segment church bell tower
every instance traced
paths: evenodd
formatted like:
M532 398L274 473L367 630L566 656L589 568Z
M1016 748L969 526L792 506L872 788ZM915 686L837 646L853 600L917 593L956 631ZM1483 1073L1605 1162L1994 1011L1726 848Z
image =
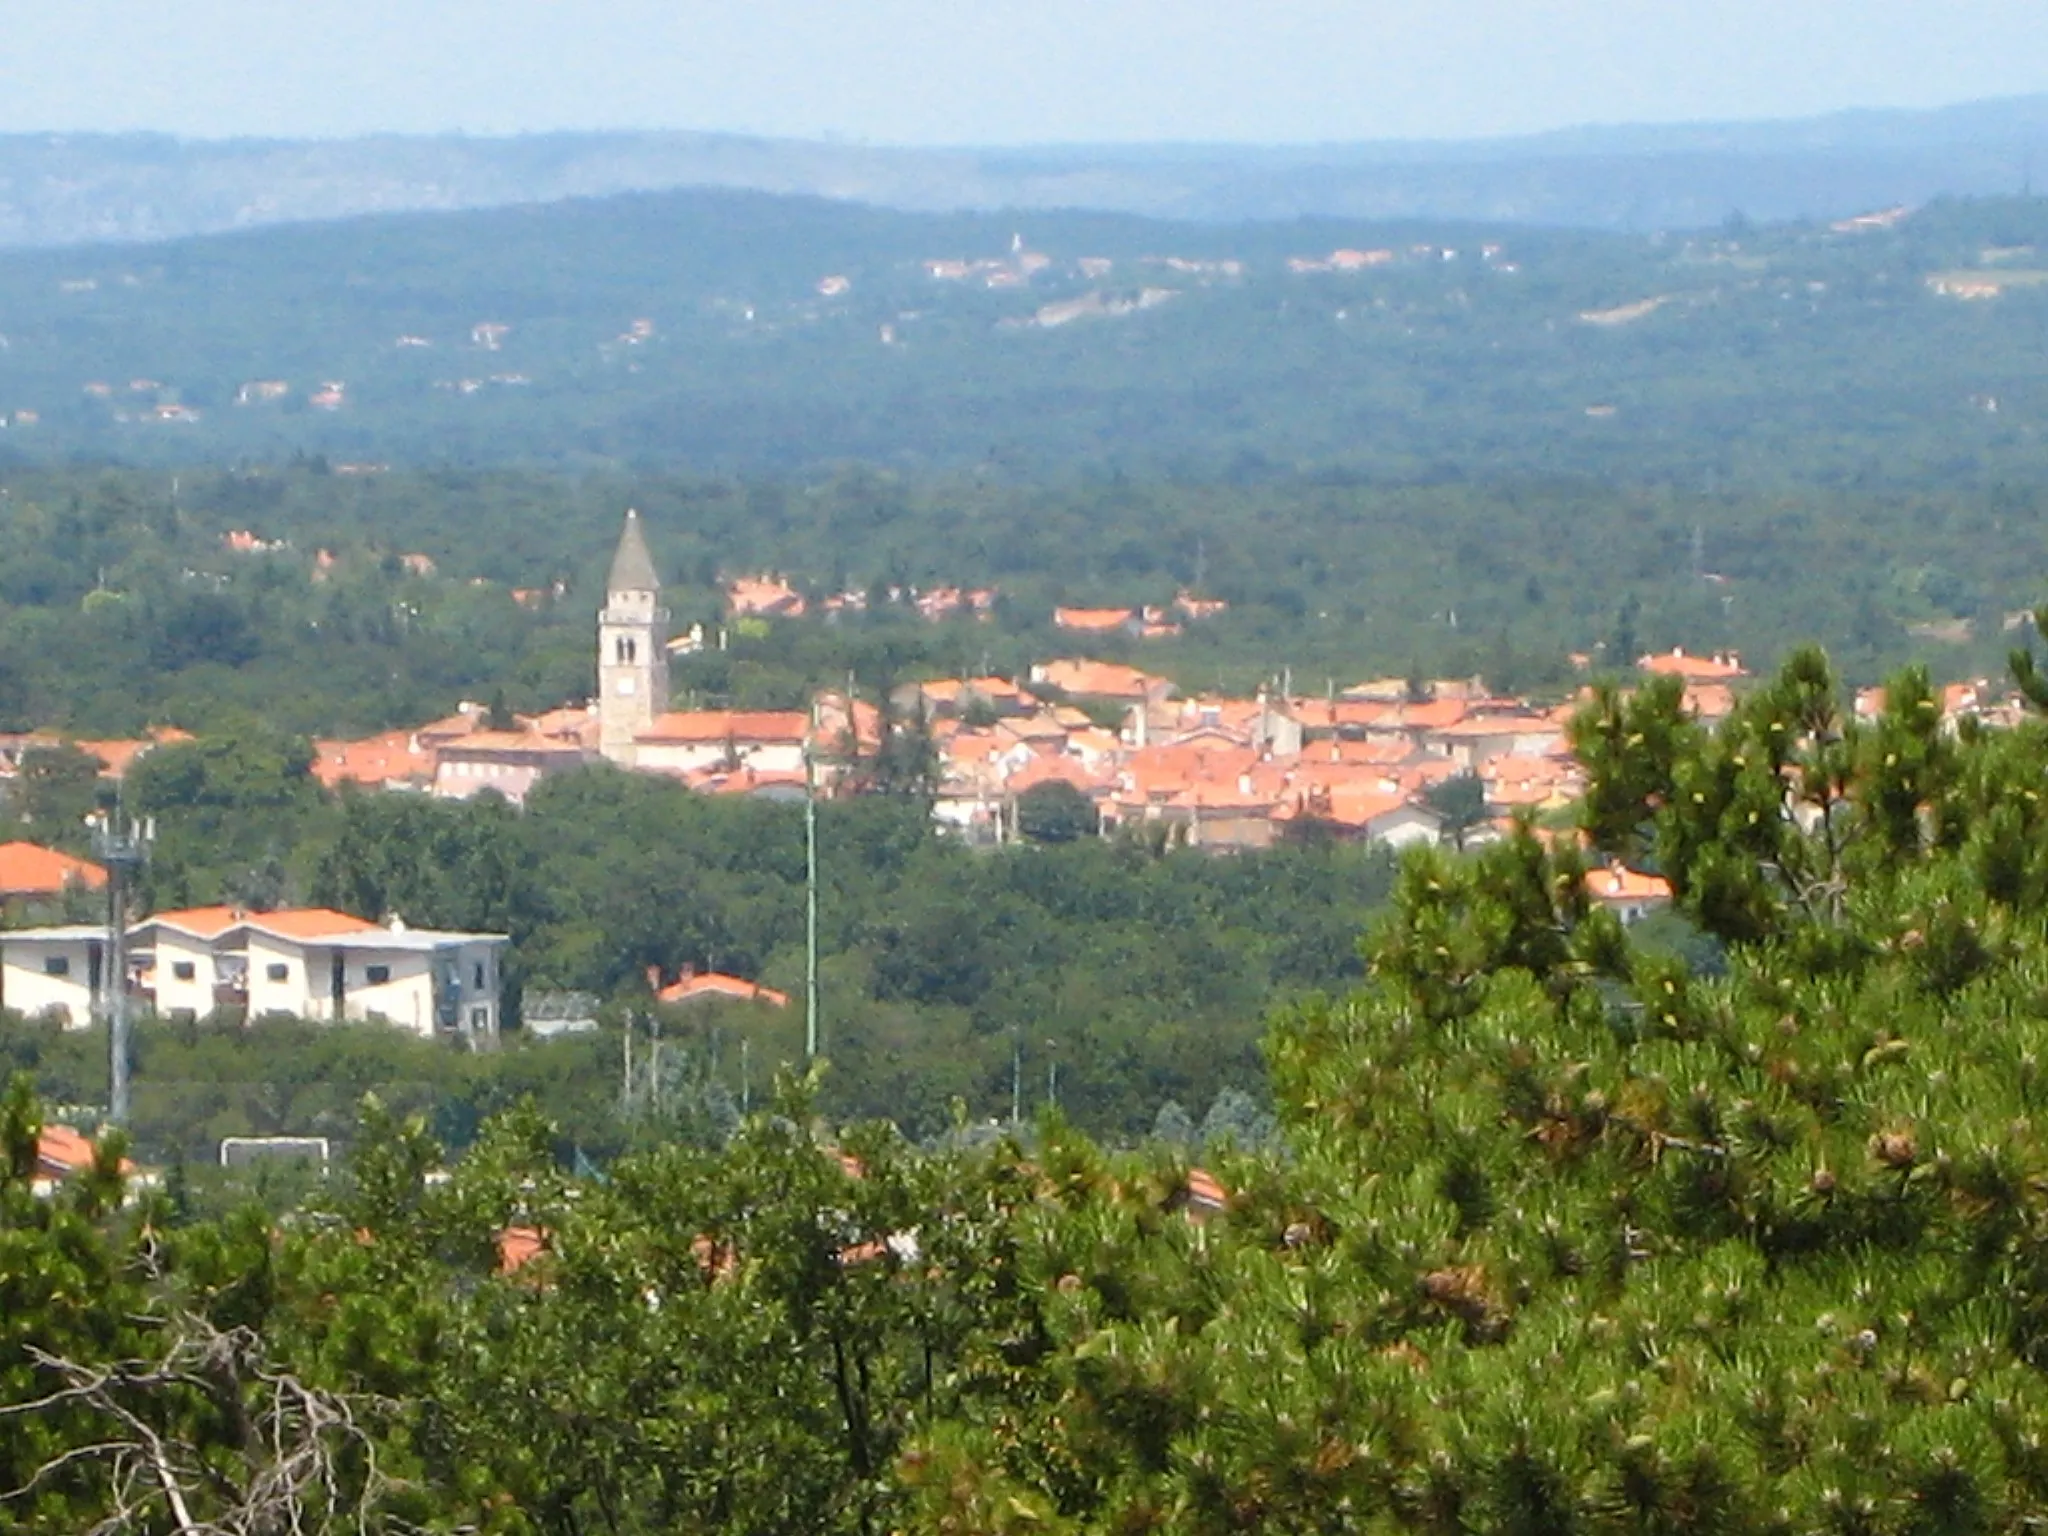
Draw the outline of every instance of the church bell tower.
M609 574L605 605L598 618L598 656L600 751L607 760L625 767L635 766L635 738L668 709L667 610L660 606L661 581L651 560L638 513L629 509Z

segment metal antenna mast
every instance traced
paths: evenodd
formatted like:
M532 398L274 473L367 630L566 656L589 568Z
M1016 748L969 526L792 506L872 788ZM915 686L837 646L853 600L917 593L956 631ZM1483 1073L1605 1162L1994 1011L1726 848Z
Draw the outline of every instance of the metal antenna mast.
M814 740L807 740L804 753L805 776L806 896L806 1060L815 1060L820 1050L819 1019L818 942L819 912L817 833L817 793ZM811 736L816 734L816 712L814 707ZM851 721L852 702L849 694L848 713Z
M146 861L154 833L153 818L139 826L128 817L119 801L110 809L91 818L95 855L108 871L108 961L103 983L107 987L109 1034L109 1123L126 1126L131 1115L130 1052L127 939L129 900L134 877Z

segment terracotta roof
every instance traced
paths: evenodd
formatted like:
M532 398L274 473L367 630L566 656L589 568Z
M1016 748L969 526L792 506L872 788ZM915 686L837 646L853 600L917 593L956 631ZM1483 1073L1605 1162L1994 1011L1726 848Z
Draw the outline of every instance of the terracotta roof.
M1448 758L1427 757L1398 766L1394 771L1397 783L1409 793L1414 793L1465 773L1467 770Z
M1032 682L1040 682L1075 696L1120 699L1138 699L1153 696L1164 696L1173 690L1168 680L1147 674L1138 669L1118 664L1082 659L1053 661L1032 667Z
M141 739L115 740L80 740L74 743L77 748L100 761L108 778L122 779L136 759L158 745L189 743L195 739L191 733L177 728L162 728Z
M1363 829L1391 814L1408 807L1410 802L1407 796L1398 792L1384 792L1362 786L1341 784L1330 787L1327 808L1320 813L1327 819L1342 825Z
M804 711L742 711L712 710L671 712L658 717L649 727L635 736L637 741L655 743L722 743L729 740L742 744L767 742L797 743L807 739L810 721Z
M801 617L807 608L803 597L786 583L777 578L764 576L752 578L736 578L728 584L726 593L729 606L736 616L776 616Z
M473 754L508 753L535 753L581 757L586 749L578 742L528 729L505 731L481 729L442 744L438 755L443 759Z
M248 925L285 938L306 939L377 930L381 925L362 918L329 909L295 909L246 915Z
M268 912L256 912L227 905L155 913L143 921L163 925L196 937L210 939L244 923L281 937L302 939L373 930L380 925L351 915L326 909L296 909Z
M1540 713L1515 711L1472 714L1437 728L1436 733L1448 739L1470 739L1521 734L1555 734L1559 728L1548 716Z
M88 861L23 840L0 844L0 897L55 897L73 886L96 890L104 885L107 877L103 867Z
M1113 632L1133 624L1138 617L1134 609L1127 608L1093 609L1056 607L1053 612L1054 627L1084 632Z
M1061 723L1053 710L1042 710L1034 715L1010 718L998 722L992 731L996 740L1006 745L1029 743L1035 745L1052 744L1063 746L1070 734L1071 728Z
M1222 741L1200 741L1143 748L1131 753L1123 766L1122 782L1130 791L1148 797L1181 793L1202 786L1238 785L1241 779L1254 773L1261 763L1256 750Z
M1478 777L1487 784L1517 782L1541 782L1563 787L1575 787L1583 781L1583 771L1573 759L1563 756L1505 755L1488 760L1477 769Z
M548 1237L542 1230L524 1226L510 1226L500 1231L496 1243L498 1256L497 1274L509 1275L518 1271L548 1249Z
M433 755L419 749L411 732L394 731L359 741L315 741L312 774L323 786L333 790L348 781L367 786L424 779L432 774Z
M779 1008L788 1007L788 995L745 979L715 972L706 972L686 976L658 991L657 1000L668 1003L680 1003L721 998L745 1001L761 1001Z
M1658 675L1673 675L1693 681L1723 681L1748 675L1738 657L1731 653L1708 657L1688 655L1682 648L1674 648L1671 652L1643 656L1637 663L1640 670Z
M1425 703L1402 704L1385 723L1391 723L1408 730L1440 731L1464 719L1470 711L1467 702L1455 699L1438 699Z
M946 742L945 754L949 760L964 763L986 761L1004 749L1002 744L992 731L978 731L962 730L953 734Z
M802 770L765 771L743 764L737 770L716 766L681 775L683 781L693 792L717 795L748 795L775 789L803 792L809 787L806 775Z
M46 1178L64 1178L91 1168L97 1155L97 1144L90 1138L70 1127L56 1124L46 1124L38 1133L37 1154L38 1172ZM133 1173L135 1165L124 1157L119 1164L122 1174Z
M1596 901L1619 903L1649 901L1670 901L1672 893L1669 883L1661 877L1632 871L1617 863L1603 869L1589 871L1585 877L1585 891Z
M1400 706L1398 702L1377 699L1341 697L1335 700L1300 698L1290 701L1291 711L1305 729L1325 729L1364 728L1394 717Z

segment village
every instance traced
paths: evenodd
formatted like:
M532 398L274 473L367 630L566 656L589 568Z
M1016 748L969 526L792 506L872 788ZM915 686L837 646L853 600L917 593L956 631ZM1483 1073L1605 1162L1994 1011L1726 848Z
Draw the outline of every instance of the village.
M858 793L887 736L917 734L935 826L973 846L994 847L1032 836L1032 803L1062 812L1064 835L1133 836L1224 855L1315 836L1402 848L1423 844L1475 845L1502 835L1518 814L1561 828L1585 785L1568 733L1580 696L1544 704L1494 694L1481 678L1379 678L1305 697L1278 679L1249 696L1183 695L1172 681L1132 665L1077 654L1034 663L1023 677L980 676L909 681L881 700L820 688L805 710L670 709L669 660L710 644L701 624L674 636L640 517L627 514L596 619L598 696L529 715L466 701L445 718L360 739L315 741L311 771L324 788L467 799L487 792L519 806L543 780L600 763L677 780L698 794L796 802ZM158 914L135 926L138 954L171 956L144 988L149 1005L197 1016L223 1005L318 1018L387 1018L424 1034L497 1035L502 935L409 933L378 922L386 914L242 913L223 908ZM102 1005L102 920L25 930L19 925L106 885L102 866L22 840L0 845L0 910L12 919L1 999L15 1010L57 1011L83 1025ZM1224 602L1184 591L1171 608L1058 608L1052 622L1083 653L1093 640L1158 638L1222 613ZM1738 656L1676 651L1636 658L1639 676L1677 678L1688 713L1707 726L1727 717L1749 675ZM734 578L725 592L731 621L760 624L828 617L867 600L851 591L815 605L776 576ZM1654 874L1614 867L1589 876L1589 895L1631 923L1670 903L1670 888ZM1945 720L2010 724L2018 706L1985 683L1949 685L1941 694ZM116 785L144 753L193 738L168 728L141 739L73 742ZM994 590L948 588L909 595L927 618L990 613ZM61 744L53 732L0 737L0 791L20 773L26 753ZM756 995L741 978L686 976L674 985L690 995ZM1868 719L1882 708L1882 690L1864 689L1854 709ZM254 537L240 530L223 537L237 551Z

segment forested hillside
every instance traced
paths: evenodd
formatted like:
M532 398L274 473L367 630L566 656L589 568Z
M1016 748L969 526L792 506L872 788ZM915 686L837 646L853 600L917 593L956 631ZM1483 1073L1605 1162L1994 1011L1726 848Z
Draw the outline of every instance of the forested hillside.
M885 1125L835 1125L798 1082L716 1151L674 1145L582 1171L562 1162L561 1131L528 1108L497 1119L449 1173L429 1132L370 1103L353 1169L293 1221L206 1220L183 1185L118 1206L118 1143L50 1200L30 1196L37 1108L23 1081L6 1103L0 1207L7 1262L0 1458L16 1470L7 1516L28 1533L130 1526L532 1532L1114 1532L2025 1533L2047 1501L2041 1102L2048 903L2039 716L2006 733L1943 733L1924 675L1895 677L1879 721L1850 718L1825 658L1804 652L1713 736L1684 718L1676 684L1594 699L1575 729L1593 778L1582 825L1596 853L1658 860L1684 912L1727 947L1708 972L1642 947L1586 895L1584 854L1524 832L1469 859L1420 854L1404 867L1355 992L1276 1013L1266 1036L1284 1140L1191 1170L1171 1145L1107 1154L1050 1115L1016 1138L918 1151Z
M78 248L0 258L0 452L26 462L80 454L169 464L315 451L345 461L800 470L843 459L1042 476L1083 467L1257 481L1302 472L1407 481L1593 474L1685 486L1991 484L2043 475L2041 350L2048 323L2048 214L2037 200L1948 203L1851 229L1740 224L1693 236L1585 235L1447 223L1166 224L1116 215L931 216L747 194L670 193L488 212L384 217L147 246Z
M467 698L532 711L587 698L594 683L593 617L622 508L641 508L677 627L726 625L722 577L778 569L814 598L849 590L878 596L865 613L729 627L728 648L677 659L675 695L705 705L788 709L853 672L864 697L918 677L1024 673L1032 663L1080 649L1166 674L1189 693L1287 678L1308 694L1378 675L1485 676L1496 688L1559 695L1582 680L1565 659L1576 650L1611 668L1649 649L1737 647L1760 666L1809 637L1828 641L1858 683L1917 658L1946 678L1983 675L2002 663L2009 619L2039 598L2048 569L2047 492L2021 484L1686 491L1563 478L1391 486L1334 479L1243 485L1091 477L1052 484L849 469L815 477L733 480L670 473L412 472L349 476L312 461L230 471L117 472L88 469L0 472L0 731L53 727L89 737L130 736L153 724L210 732L248 715L308 736L343 736L434 720ZM1054 605L1165 603L1192 585L1232 605L1174 638L1079 637L1051 627ZM1000 593L990 620L925 621L907 589L987 584ZM229 548L229 531L277 548Z
M1169 1100L1199 1121L1223 1090L1263 1099L1257 1021L1274 999L1341 985L1360 971L1354 937L1390 887L1383 852L1316 842L1223 861L1142 838L975 852L933 830L927 804L912 796L876 796L824 806L820 824L822 989L831 1074L824 1106L846 1118L890 1117L919 1139L944 1131L955 1100L979 1120L1009 1109L1014 1051L1028 1053L1030 1106L1041 1103L1056 1060L1061 1101L1076 1122L1120 1139L1148 1132ZM493 796L457 803L404 794L323 796L290 743L247 726L241 734L158 748L133 771L126 801L160 829L139 897L155 910L225 902L265 908L308 904L402 916L415 925L510 934L509 982L516 992L572 989L651 1014L650 968L672 981L687 967L757 979L800 1000L794 1008L706 1005L668 1011L668 1108L641 1131L707 1139L725 1131L748 1090L764 1095L778 1065L803 1056L804 819L800 806L694 795L677 782L596 767L548 782L517 812ZM294 1132L347 1136L352 1100L368 1087L432 1113L442 1134L465 1141L481 1116L523 1091L539 1092L572 1143L597 1156L618 1150L644 1115L618 1116L619 1012L606 1007L607 1040L574 1040L477 1059L379 1029L151 1025L138 1033L136 1135L152 1161L206 1160L221 1135ZM37 1067L47 1092L69 1103L103 1102L106 1040L36 1021L0 1033L0 1059ZM47 784L31 795L29 833L49 837L81 817Z

